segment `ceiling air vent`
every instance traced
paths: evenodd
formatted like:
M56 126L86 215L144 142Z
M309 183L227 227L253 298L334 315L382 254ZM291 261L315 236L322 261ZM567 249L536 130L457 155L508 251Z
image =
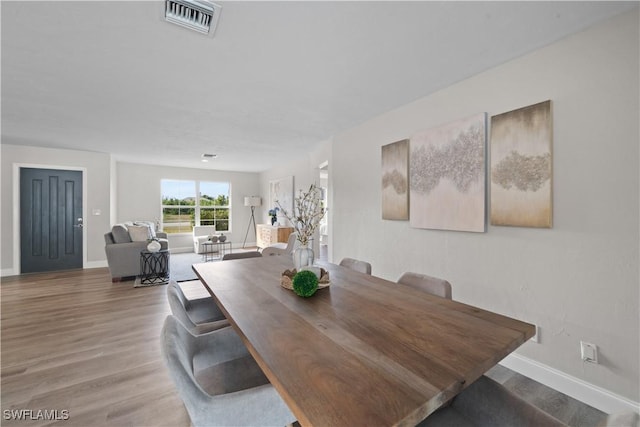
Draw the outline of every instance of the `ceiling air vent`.
M221 6L205 0L165 0L165 9L164 14L166 21L212 36L215 30L221 9Z
M204 153L206 154L202 154L202 158L201 161L204 162L208 162L209 160L217 158L217 154L210 154Z

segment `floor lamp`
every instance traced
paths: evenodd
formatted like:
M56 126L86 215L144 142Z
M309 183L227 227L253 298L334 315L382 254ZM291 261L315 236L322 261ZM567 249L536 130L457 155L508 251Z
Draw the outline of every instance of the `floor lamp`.
M252 224L253 222L254 233L257 239L256 226L254 212L256 206L261 206L261 198L257 196L248 196L244 198L244 206L251 206L251 215L245 236L243 244L243 248L245 248L247 237Z

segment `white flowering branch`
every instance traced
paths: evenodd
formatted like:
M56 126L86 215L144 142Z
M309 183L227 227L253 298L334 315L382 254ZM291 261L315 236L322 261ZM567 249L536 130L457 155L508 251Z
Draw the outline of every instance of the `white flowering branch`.
M276 199L276 204L280 207L281 211L294 227L298 234L297 240L304 246L308 245L309 241L314 234L325 213L323 202L321 196L321 190L313 183L307 192L300 191L300 195L295 198L294 213L288 212Z

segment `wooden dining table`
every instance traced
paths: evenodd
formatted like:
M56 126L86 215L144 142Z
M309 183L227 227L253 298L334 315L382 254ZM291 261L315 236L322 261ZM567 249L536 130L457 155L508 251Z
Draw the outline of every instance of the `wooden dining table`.
M410 287L328 263L320 265L329 272L330 286L318 290L312 297L304 298L281 286L282 272L293 267L289 257L274 256L193 265L193 269L240 336L265 374L303 426L372 426L415 425L463 390L506 356L534 335L535 327L531 324L462 303L434 296Z

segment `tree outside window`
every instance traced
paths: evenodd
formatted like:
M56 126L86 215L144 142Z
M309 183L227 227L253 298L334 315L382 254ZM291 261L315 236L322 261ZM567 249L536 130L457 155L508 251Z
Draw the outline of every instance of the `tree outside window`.
M212 182L169 180L162 180L162 229L168 233L191 233L194 225L212 225L216 227L216 231L230 231L230 184L226 182Z
M230 231L229 216L230 211L229 204L229 184L218 182L200 182L199 215L199 221L200 225L215 225L217 231Z

